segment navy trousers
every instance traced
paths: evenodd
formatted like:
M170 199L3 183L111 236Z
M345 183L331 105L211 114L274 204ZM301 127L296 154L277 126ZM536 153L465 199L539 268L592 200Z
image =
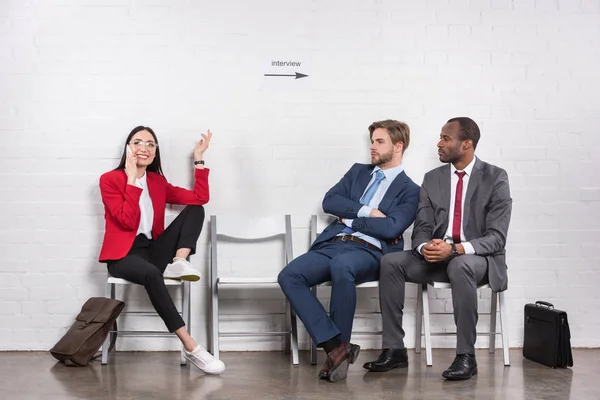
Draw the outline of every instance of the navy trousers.
M363 245L354 242L328 241L317 245L307 253L295 259L285 268L281 271L278 277L278 282L291 304L296 313L303 323L314 342L318 345L338 335L344 344L350 342L351 333L356 305L356 284L379 280L379 269L382 253L370 249ZM310 288L316 285L330 280L332 285L329 317L325 309Z

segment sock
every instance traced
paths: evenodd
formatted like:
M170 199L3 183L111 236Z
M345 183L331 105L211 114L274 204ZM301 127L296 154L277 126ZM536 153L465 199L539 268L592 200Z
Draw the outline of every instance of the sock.
M340 346L341 346L342 342L341 343L340 335L336 335L336 336L324 342L320 343L317 347L321 347L326 351L324 352L329 353L336 348Z

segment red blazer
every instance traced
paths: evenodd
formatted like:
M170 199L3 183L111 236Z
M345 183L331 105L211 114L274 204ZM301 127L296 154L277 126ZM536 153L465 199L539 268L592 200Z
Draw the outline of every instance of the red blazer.
M139 225L141 216L139 204L142 189L132 185L127 185L127 177L124 170L114 170L103 174L100 178L100 191L105 210L105 232L100 254L98 261L117 260L126 256L134 242ZM164 230L165 204L204 205L209 201L209 188L208 181L209 169L195 169L194 191L171 185L163 175L147 171L147 183L154 211L154 216L152 230L152 235L155 240Z

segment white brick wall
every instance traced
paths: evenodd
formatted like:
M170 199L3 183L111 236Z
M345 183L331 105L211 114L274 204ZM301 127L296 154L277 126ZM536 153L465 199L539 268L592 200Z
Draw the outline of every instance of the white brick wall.
M201 131L211 128L216 134L207 159L211 172L212 199L206 213L293 214L295 255L307 249L309 215L319 211L323 195L355 161L368 161L366 126L376 119L397 118L410 123L413 135L404 166L417 183L426 171L438 165L434 148L440 127L449 116L469 115L479 122L483 133L478 156L508 170L515 204L508 246L511 286L507 293L512 347L522 344L522 305L542 298L569 312L574 346L599 346L600 271L596 245L600 240L599 127L600 0L398 0L297 2L285 1L244 1L3 0L0 11L0 350L47 349L60 337L87 297L104 294L105 267L96 261L103 230L102 208L97 185L98 176L116 165L125 135L137 124L151 125L159 135L166 174L174 184L190 185L190 152ZM223 317L223 331L244 325L273 330L283 319L260 314L284 309L281 293L273 291L226 293L223 312L242 311L247 315ZM207 341L208 292L205 279L193 287L193 332L200 342ZM269 66L272 59L301 61L305 79L265 78L262 74L297 71ZM280 349L279 341L252 339L223 339L223 349ZM139 339L122 342L121 348L152 349L176 348L175 341ZM414 345L415 286L409 285L406 322L408 346ZM199 254L192 259L206 277L207 231L201 237ZM377 310L376 290L360 294L359 310ZM259 272L267 263L261 250L249 253L247 267ZM147 307L141 288L131 288L125 295L132 306ZM448 310L451 302L446 290L432 296L432 308ZM359 336L357 342L378 348L379 337ZM160 321L125 321L126 325L161 327ZM452 318L434 320L441 329L452 329ZM378 320L359 318L357 326L379 325ZM453 346L452 340L433 339L437 346ZM482 294L481 305L489 303L489 294Z

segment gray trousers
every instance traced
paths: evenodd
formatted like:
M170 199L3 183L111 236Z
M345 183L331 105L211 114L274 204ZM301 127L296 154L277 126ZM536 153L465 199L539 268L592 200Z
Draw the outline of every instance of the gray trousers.
M448 262L428 263L421 257L412 251L405 251L386 254L381 262L379 285L379 293L383 324L383 348L395 349L404 348L404 341L405 333L402 326L402 321L405 296L405 282L410 282L422 284L432 281L450 282L452 287L452 297L455 323L457 328L457 354L474 354L474 348L476 340L476 326L478 318L477 305L477 285L487 281L487 271L488 267L486 258L478 255L463 255L455 257Z

